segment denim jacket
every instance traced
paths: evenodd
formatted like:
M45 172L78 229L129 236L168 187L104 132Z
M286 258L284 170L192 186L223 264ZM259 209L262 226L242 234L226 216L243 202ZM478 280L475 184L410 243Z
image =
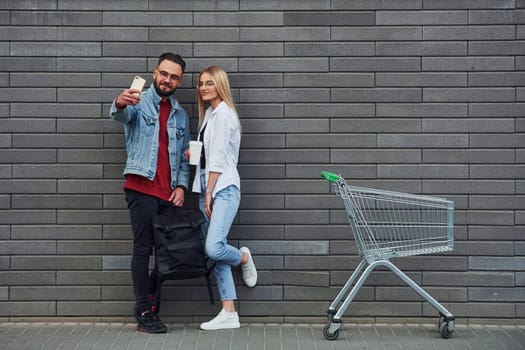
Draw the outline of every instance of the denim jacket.
M146 91L141 94L141 101L135 106L128 106L120 111L116 106L114 101L110 110L110 117L123 123L124 127L127 155L127 161L123 174L135 174L145 177L151 181L155 177L159 143L159 112L160 97L152 84ZM171 189L181 186L188 189L189 181L189 163L183 152L188 148L190 138L189 119L187 114L176 99L170 96L171 109L167 125L169 142L168 148L171 172Z

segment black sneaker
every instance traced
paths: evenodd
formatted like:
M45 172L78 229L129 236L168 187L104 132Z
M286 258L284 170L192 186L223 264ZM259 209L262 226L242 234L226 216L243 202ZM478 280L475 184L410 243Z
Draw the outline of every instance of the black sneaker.
M167 333L167 328L154 311L147 310L142 312L137 312L136 318L138 323L137 326L137 330L148 333Z

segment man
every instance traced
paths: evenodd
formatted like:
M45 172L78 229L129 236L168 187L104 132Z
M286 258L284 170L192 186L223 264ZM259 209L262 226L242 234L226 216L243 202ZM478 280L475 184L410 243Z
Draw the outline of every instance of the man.
M131 264L131 272L136 302L136 318L138 323L137 330L152 333L165 333L167 329L158 316L154 307L150 287L156 275L149 273L149 260L153 250L154 238L152 218L163 207L170 205L182 207L184 203L184 196L189 183L189 163L183 152L188 148L190 135L188 115L172 95L181 84L185 66L184 60L178 55L169 52L161 55L153 74L153 83L143 94L139 90L125 89L114 101L109 112L112 119L122 122L124 126L127 155L126 166L124 170L126 199L130 213L133 235L133 252Z

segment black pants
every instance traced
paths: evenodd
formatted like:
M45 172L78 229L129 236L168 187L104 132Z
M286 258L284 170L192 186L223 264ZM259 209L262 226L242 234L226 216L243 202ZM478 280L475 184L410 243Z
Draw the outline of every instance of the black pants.
M136 303L139 311L143 311L151 309L152 303L149 298L149 294L156 292L156 273L154 270L150 276L149 267L149 260L153 252L154 242L153 217L160 212L166 207L171 206L171 203L152 196L131 190L126 190L126 199L130 215L133 234L133 251L131 263L131 272Z

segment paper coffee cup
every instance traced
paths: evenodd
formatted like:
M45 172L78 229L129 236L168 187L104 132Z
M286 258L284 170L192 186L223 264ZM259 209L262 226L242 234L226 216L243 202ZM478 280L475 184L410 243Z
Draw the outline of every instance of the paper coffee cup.
M202 146L202 142L200 141L190 141L189 144L190 156L189 163L192 165L196 165L200 162Z

